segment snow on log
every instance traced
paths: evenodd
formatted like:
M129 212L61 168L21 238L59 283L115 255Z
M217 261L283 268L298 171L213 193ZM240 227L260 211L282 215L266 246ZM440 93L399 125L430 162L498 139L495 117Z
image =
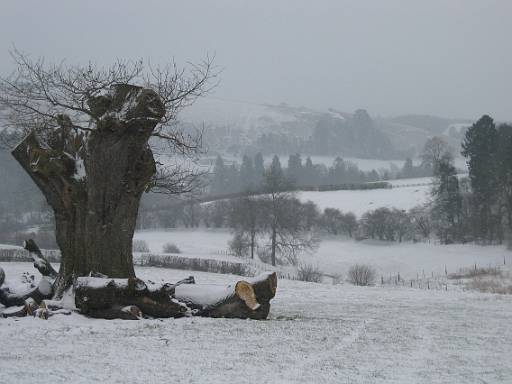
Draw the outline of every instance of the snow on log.
M51 283L45 278L43 277L36 288L30 289L22 293L13 293L7 288L0 288L0 304L1 304L7 307L16 306L24 306L27 300L31 299L37 304L38 304L45 299L49 299L52 295L52 291L53 292Z
M180 285L175 288L175 298L195 310L194 314L199 316L214 317L239 318L244 319L266 319L270 309L270 300L275 296L277 285L277 277L275 273L268 273L255 278L236 282L227 286L209 285Z
M38 308L38 304L35 300L31 298L27 298L22 305L17 305L11 306L6 309L1 313L4 318L11 317L23 317L28 315L32 315Z
M148 286L145 282L137 278L121 279L115 279L88 277L78 277L75 286L75 306L85 315L98 318L140 318L140 312L145 315L162 318L177 317L183 316L187 310L185 306L173 300L169 293L169 286Z
M33 239L29 239L23 242L24 248L28 251L34 262L34 267L44 276L51 277L49 278L55 279L57 276L57 271L53 267L49 261L44 257L41 251Z

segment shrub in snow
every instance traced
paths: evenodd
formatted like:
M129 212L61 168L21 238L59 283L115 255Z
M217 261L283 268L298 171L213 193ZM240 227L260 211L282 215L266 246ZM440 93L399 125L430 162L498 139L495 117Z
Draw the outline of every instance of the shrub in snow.
M163 245L163 249L162 249L164 253L181 253L181 250L173 243L167 243Z
M356 264L351 267L348 272L348 278L351 283L355 285L362 286L367 286L373 284L376 276L376 270L370 266L361 264Z
M271 250L269 246L263 246L257 248L257 255L260 260L264 263L269 264L271 264ZM276 264L279 265L283 265L288 264L279 256L281 255L277 255L276 258Z
M322 274L318 268L310 264L306 264L304 265L300 265L298 268L298 279L302 281L311 282L321 282L322 278Z
M149 247L146 241L142 240L136 240L138 239L134 240L133 241L133 251L136 252L150 252Z
M250 243L247 238L247 237L240 233L236 233L232 240L229 243L229 249L235 256L242 257L247 256L249 252L250 247Z

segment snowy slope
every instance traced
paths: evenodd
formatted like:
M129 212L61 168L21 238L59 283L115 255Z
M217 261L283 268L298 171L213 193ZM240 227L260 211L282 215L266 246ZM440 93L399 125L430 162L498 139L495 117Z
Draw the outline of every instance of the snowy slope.
M429 384L434 383L512 383L512 366L509 358L512 354L512 297L484 294L385 288L361 288L345 285L328 285L280 280L268 321L189 318L173 320L111 321L86 319L77 315L54 317L47 321L31 318L15 319L0 319L0 383L89 383L93 382L126 383L351 383ZM144 279L176 281L186 275L183 271L139 268L136 273ZM234 278L226 275L195 273L197 282L224 284ZM6 271L10 275L33 269L29 263L4 263Z
M302 202L313 201L322 210L326 208L337 208L344 212L351 212L359 217L369 210L374 210L381 207L395 208L404 210L408 210L416 206L425 204L429 200L431 187L428 185L406 187L401 185L400 188L367 190L353 190L316 192L308 191L299 192L298 197Z

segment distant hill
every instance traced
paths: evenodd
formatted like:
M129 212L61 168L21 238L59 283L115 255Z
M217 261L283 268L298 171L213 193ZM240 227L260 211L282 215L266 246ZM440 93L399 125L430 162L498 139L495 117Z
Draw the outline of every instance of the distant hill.
M473 121L466 119L452 119L427 115L411 115L413 114L387 118L379 118L376 122L382 132L386 133L393 144L396 148L401 148L413 155L420 152L426 140L434 136L442 136L457 152L464 135L465 129L471 125Z

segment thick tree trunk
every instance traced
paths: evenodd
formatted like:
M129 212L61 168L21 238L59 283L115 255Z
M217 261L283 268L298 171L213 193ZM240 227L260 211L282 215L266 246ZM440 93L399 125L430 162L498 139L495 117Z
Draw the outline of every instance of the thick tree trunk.
M86 276L94 271L113 278L127 278L135 276L132 259L132 241L141 195L148 186L156 170L153 155L148 145L148 141L154 128L164 113L164 108L160 99L153 91L129 85L116 85L110 94L90 100L92 110L96 115L93 121L95 127L85 135L74 131L68 117L64 116L59 120L60 127L51 137L39 138L33 133L26 137L13 151L13 155L38 186L55 213L56 237L62 256L60 270L55 283L55 290L58 297L71 284L73 276Z

